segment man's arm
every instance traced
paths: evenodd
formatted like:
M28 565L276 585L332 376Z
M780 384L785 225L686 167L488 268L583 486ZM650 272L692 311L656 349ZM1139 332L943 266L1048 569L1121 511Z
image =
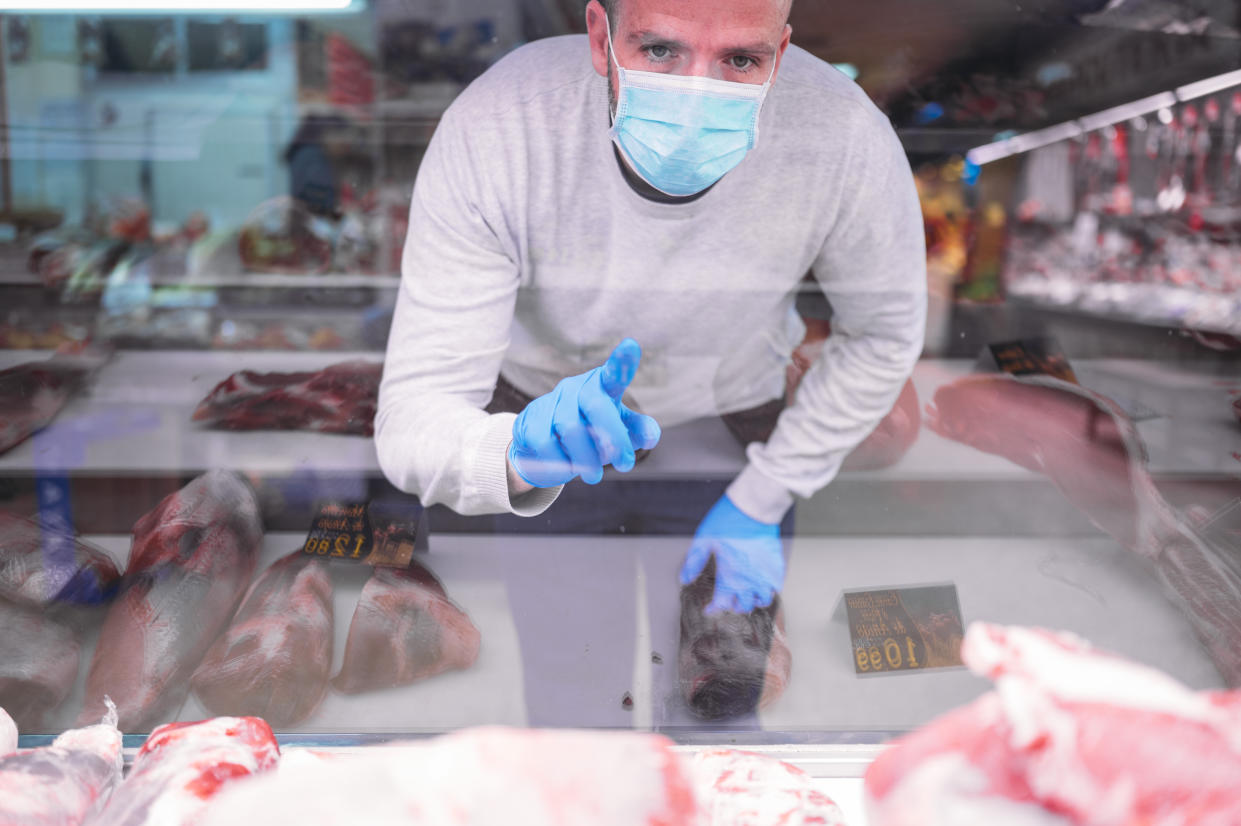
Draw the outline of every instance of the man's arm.
M420 168L411 204L409 228L402 260L402 276L380 392L375 435L380 465L388 479L401 490L418 494L425 504L441 503L462 514L510 512L534 516L553 503L561 488L531 489L509 471L506 455L515 415L488 415L482 409L490 400L508 344L519 279L515 248L494 230L500 224L498 207L480 179L488 174L467 140L465 129L450 109L438 128Z
M926 311L926 270L923 221L913 178L900 141L879 113L868 110L862 119L871 121L851 143L842 183L844 195L840 212L812 269L833 309L832 334L799 386L794 404L784 411L768 443L751 445L747 451L748 465L730 487L727 493L741 511L761 522L778 522L797 496L809 497L834 479L845 456L873 430L894 404L922 349Z

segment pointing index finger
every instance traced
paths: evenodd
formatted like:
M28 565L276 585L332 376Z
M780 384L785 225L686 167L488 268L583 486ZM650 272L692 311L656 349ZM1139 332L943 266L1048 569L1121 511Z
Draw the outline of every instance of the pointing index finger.
M619 401L633 379L641 359L641 347L633 338L625 338L614 350L602 368L600 379L603 390L614 400Z

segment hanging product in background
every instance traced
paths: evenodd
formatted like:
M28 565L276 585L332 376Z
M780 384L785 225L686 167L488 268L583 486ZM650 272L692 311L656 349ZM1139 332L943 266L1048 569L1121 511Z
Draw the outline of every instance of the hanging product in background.
M1241 114L1241 92L1230 90L1110 126L1035 151L1024 156L1023 186L1004 270L1005 286L1010 295L1044 304L1196 331L1241 334L1241 176L1237 173L1238 119ZM1064 172L1071 174L1074 203L1070 214L1063 206Z

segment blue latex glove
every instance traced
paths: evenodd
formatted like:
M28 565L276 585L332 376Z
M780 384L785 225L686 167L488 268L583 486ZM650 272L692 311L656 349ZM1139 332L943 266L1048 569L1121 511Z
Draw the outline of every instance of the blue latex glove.
M660 437L660 428L653 418L634 412L619 402L641 363L641 347L628 337L617 346L604 365L583 374L562 380L553 391L534 400L523 410L514 423L508 459L515 472L529 484L541 488L560 486L579 476L590 485L601 481L604 466L610 464L625 473L635 465L635 450L654 448Z
M691 583L699 576L713 553L716 560L716 575L713 599L704 611L709 614L727 611L740 614L748 613L757 607L767 607L782 587L785 574L785 567L778 525L756 521L739 510L725 494L712 508L700 523L680 573L680 582L683 586Z

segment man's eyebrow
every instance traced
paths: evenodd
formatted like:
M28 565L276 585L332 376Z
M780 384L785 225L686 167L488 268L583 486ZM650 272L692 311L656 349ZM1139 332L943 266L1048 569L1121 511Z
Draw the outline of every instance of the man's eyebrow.
M756 41L749 44L729 47L723 51L730 53L745 53L768 54L775 52L775 46L766 42Z
M642 30L631 34L628 38L631 42L639 42L645 45L659 44L665 46L684 50L687 45L683 42L649 30Z

